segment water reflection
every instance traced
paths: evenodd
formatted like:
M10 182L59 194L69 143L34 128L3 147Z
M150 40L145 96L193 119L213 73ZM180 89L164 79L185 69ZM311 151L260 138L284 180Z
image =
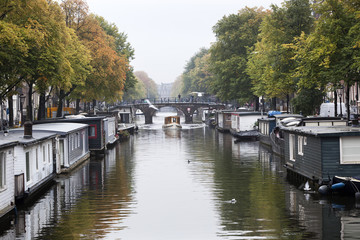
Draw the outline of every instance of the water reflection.
M171 134L161 129L143 130L125 142L119 143L104 155L93 158L70 174L59 177L51 188L37 200L18 211L17 216L1 224L0 239L239 239L354 239L360 236L360 211L354 199L335 197L320 197L315 193L306 193L288 182L282 160L271 153L268 149L257 142L235 142L231 135L206 128L178 130Z
M109 231L118 231L125 227L117 225L113 227L114 222L121 223L123 219L132 211L132 188L131 175L133 167L131 162L130 164L127 159L122 158L119 153L123 156L124 153L133 151L133 141L129 141L107 151L105 155L90 160L74 171L71 174L62 176L56 179L56 183L39 199L34 204L18 210L18 215L13 217L16 224L5 231L1 238L16 239L74 239L82 238L89 239L100 238Z

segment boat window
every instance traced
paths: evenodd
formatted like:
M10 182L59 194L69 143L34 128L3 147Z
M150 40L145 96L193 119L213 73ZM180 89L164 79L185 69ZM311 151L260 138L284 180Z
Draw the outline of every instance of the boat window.
M340 137L340 163L343 164L356 164L360 163L360 147L359 149L360 143L360 137L356 136L347 136L345 137Z
M89 128L89 138L96 138L97 136L97 128L95 124L94 125L90 125Z
M289 137L289 146L290 160L295 161L295 151L296 153L295 144L295 136L294 134L290 134Z
M304 137L302 136L298 136L298 153L299 155L303 155L303 149L304 141L303 143Z
M0 155L0 190L5 189L6 185L6 156L4 152L1 152Z
M26 179L28 183L31 179L31 175L30 162L30 153L28 152L26 152Z
M46 152L45 148L46 150L45 145L43 145L42 148L43 158L43 162L47 161L46 160Z

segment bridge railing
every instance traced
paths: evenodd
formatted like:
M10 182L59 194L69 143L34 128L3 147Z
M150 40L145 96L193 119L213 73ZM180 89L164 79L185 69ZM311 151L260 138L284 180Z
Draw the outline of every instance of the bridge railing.
M120 102L120 105L126 105L143 104L147 104L151 103L152 104L179 103L195 103L214 104L221 104L223 103L215 102L214 102L210 99L190 98L177 98L171 97L173 98L159 98L155 99L148 98L150 99L145 99L126 101Z

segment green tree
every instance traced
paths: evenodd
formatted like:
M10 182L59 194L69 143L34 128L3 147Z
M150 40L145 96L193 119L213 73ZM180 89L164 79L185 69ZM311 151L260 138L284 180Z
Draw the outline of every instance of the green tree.
M190 93L192 91L194 91L193 83L193 79L191 78L190 73L196 66L196 62L195 64L196 59L201 58L208 53L208 49L202 48L196 53L195 53L187 63L184 69L184 71L182 75L182 87L181 91L182 95L186 95Z
M214 80L212 83L213 90L221 100L237 100L240 102L248 101L255 98L251 88L251 81L246 71L247 61L250 48L256 43L261 22L264 17L267 13L260 8L244 8L237 13L239 14L232 14L224 17L212 28L215 34L217 39L215 43L213 43L210 49L211 57L210 56L211 69L214 74Z
M272 12L265 17L260 27L259 40L255 45L252 52L249 56L249 60L247 66L247 71L252 80L253 90L257 96L266 96L270 98L276 97L289 99L289 95L293 94L297 90L296 88L298 79L293 76L293 72L296 66L293 58L295 54L293 50L288 48L286 44L292 43L295 37L300 36L301 32L309 33L313 23L309 1L307 0L290 0L285 2L282 8L272 4Z
M183 86L183 75L182 75L178 77L177 77L174 83L173 83L171 91L170 96L174 98L178 97L179 94L183 96L186 95L182 92Z
M15 25L23 31L28 33L24 39L28 49L22 60L17 64L17 68L13 68L16 72L16 78L23 80L28 84L28 101L27 118L33 120L32 101L32 95L35 87L43 85L49 86L60 79L59 75L70 74L67 71L64 52L64 47L62 39L65 26L60 9L57 4L50 1L38 0L30 0L25 3L21 1L14 5L17 8L8 13L4 20Z
M135 74L135 75L138 79L138 80L142 81L145 87L146 93L145 97L150 99L155 99L159 97L158 92L157 85L148 75L148 74L142 71L137 71L133 73Z
M144 84L141 80L137 80L134 87L133 87L129 89L124 93L123 100L129 102L130 102L134 100L142 99L146 98L147 93L146 88Z
M297 52L294 58L299 63L295 75L300 79L299 88L308 88L308 86L316 86L320 89L330 85L336 96L336 90L343 80L345 84L348 113L350 115L349 106L349 87L359 80L359 72L358 74L359 61L359 2L351 0L344 1L334 0L326 0L314 5L315 10L319 15L314 31L308 35L303 34L297 39L296 44L290 46ZM337 102L335 96L335 104Z

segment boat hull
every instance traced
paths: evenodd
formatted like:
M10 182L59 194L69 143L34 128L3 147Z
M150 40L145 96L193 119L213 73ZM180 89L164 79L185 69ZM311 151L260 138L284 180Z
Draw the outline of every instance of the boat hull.
M348 177L334 176L332 180L331 188L334 193L338 193L342 195L355 195L356 192L359 192L360 186L360 178L358 177Z
M259 132L256 130L240 131L239 132L232 129L230 129L230 133L235 137L238 139L249 140L257 140L259 137Z
M170 124L165 124L161 127L164 129L182 129L182 126L180 124L172 123Z

